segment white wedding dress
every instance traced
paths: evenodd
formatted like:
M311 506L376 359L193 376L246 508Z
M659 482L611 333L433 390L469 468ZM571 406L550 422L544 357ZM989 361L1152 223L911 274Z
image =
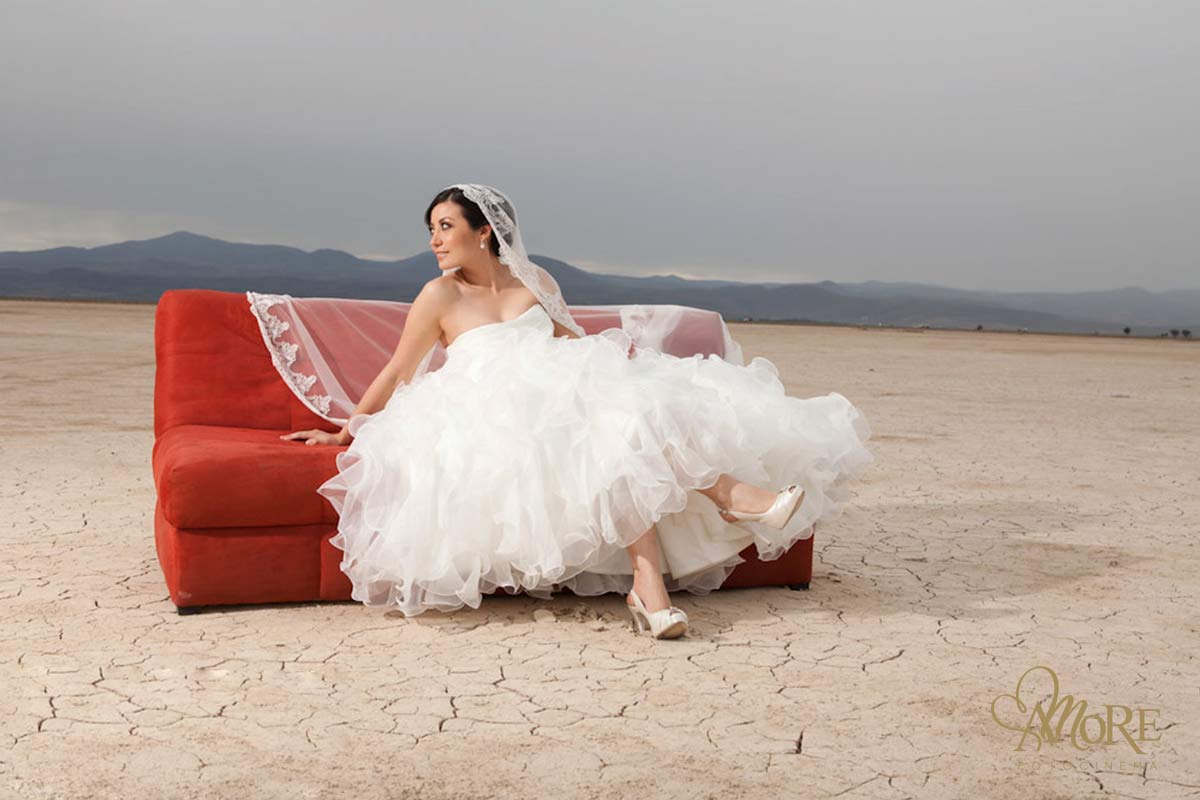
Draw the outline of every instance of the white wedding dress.
M562 586L584 596L631 589L633 576L626 548L657 522L666 588L702 594L720 586L752 542L762 560L776 559L798 540L810 536L812 523L838 513L843 480L873 460L864 445L870 429L859 411L839 393L806 399L786 396L774 363L760 357L741 367L715 356L682 358L642 349L629 358L630 338L618 328L577 339L554 337L552 319L539 303L515 318L467 330L448 346L444 366L398 388L382 410L350 419L351 445L337 457L338 473L317 489L340 514L333 544L343 551L341 566L361 603L392 606L407 616L481 605L482 595L496 590L545 597ZM726 523L710 500L694 490L710 486L722 472L773 490L795 481L806 495L791 522L781 531L752 522Z

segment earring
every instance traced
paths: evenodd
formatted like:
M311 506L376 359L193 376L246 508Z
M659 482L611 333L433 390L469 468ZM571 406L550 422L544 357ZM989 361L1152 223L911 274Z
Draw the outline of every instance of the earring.
M480 242L480 249L485 249L485 243L482 239Z

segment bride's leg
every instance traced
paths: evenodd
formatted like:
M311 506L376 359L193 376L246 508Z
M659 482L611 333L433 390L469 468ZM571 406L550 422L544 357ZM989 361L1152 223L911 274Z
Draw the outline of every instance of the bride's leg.
M656 526L651 526L638 540L626 548L632 562L634 577L634 590L645 605L648 611L655 611L666 608L671 605L662 576L661 569L659 545ZM627 595L626 602L632 605L632 597Z
M722 474L712 486L697 491L709 498L721 511L722 517L728 521L734 521L723 513L725 508L745 513L759 513L767 510L776 499L776 493L755 485L740 481L728 474Z

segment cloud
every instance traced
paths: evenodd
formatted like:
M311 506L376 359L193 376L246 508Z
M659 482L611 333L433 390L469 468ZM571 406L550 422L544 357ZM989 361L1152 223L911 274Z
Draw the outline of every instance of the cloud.
M24 251L48 249L61 246L90 247L126 240L152 238L187 226L195 220L183 220L171 215L117 210L70 207L59 205L0 199L0 251Z
M512 2L465 7L425 4L264 4L218 1L194 5L116 0L103 3L12 3L0 28L0 104L5 116L5 147L0 149L0 190L8 201L0 246L14 249L144 238L183 228L229 240L407 256L427 248L420 215L436 190L456 181L490 182L514 197L530 251L625 274L684 274L745 280L904 280L993 289L1102 289L1138 283L1155 289L1193 287L1200 201L1200 106L1191 101L1200 6L1193 3L1102 3L1062 0L1033 13L1020 3L943 0L866 4L832 2L672 5L619 0L591 5Z

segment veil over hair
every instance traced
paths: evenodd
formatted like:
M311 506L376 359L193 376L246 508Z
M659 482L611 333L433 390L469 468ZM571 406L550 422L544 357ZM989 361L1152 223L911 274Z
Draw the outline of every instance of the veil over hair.
M272 362L287 387L307 408L325 420L342 426L349 423L361 398L392 355L412 304L408 302L346 298L296 297L247 291L246 296ZM480 184L453 184L479 207L497 237L501 261L535 296L550 318L581 337L589 334L608 337L630 352L643 348L682 357L711 354L738 365L744 364L741 348L731 336L721 315L715 311L672 304L567 306L556 280L546 269L530 261L522 241L512 202L499 190ZM439 340L426 352L409 381L397 387L399 393L445 363L447 351Z
M529 260L517 223L515 210L510 200L500 191L492 187L480 184L455 184L447 188L459 188L466 197L479 207L496 235L500 250L499 261L509 267L511 271L535 296L545 308L550 317L579 336L584 336L585 332L575 321L568 309L557 283L548 271Z

